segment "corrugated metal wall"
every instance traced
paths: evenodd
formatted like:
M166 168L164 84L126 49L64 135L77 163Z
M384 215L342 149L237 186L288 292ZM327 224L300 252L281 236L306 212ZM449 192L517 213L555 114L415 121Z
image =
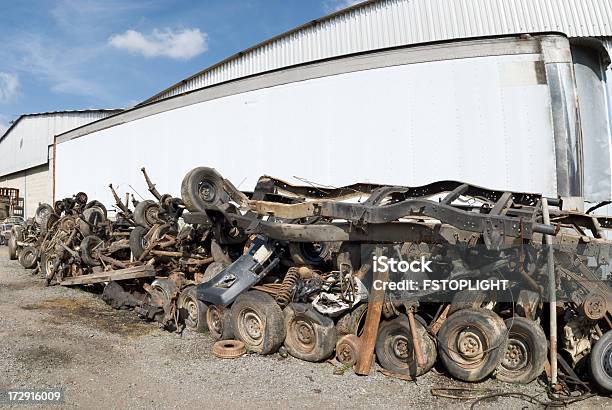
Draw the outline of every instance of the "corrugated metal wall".
M214 84L241 77L306 62L359 52L389 47L450 39L520 33L555 31L564 33L571 37L596 36L612 36L612 0L379 0L370 1L311 23L266 42L226 60L145 101L151 102Z
M48 163L48 147L54 143L54 136L72 129L109 116L118 111L83 111L81 112L67 112L27 115L20 117L17 121L0 140L0 176L10 174Z

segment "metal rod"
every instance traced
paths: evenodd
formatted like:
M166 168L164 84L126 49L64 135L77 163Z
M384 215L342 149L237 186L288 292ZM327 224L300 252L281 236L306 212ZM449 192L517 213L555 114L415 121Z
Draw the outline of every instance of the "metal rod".
M411 331L414 352L416 357L417 364L422 370L425 366L425 360L422 349L420 343L419 336L417 332L416 326L416 322L414 316L412 308L408 310L408 318Z
M554 256L551 236L546 234L544 236L548 252L548 259L547 263L548 269L549 310L550 319L549 320L550 346L551 378L551 385L556 385L558 373L557 366L557 327L556 304L556 283L554 261ZM547 198L542 198L542 206L543 220L544 224L549 225L550 223L550 218Z

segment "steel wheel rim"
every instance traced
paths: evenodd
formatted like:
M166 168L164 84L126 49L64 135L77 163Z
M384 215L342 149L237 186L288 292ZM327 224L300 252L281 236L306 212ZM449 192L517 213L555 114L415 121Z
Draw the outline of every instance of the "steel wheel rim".
M223 329L222 318L222 314L216 306L210 306L207 312L208 318L208 325L210 330L215 334L220 337L222 335Z
M253 309L245 309L240 312L239 328L241 333L245 339L245 343L254 346L258 345L262 342L264 330L264 323L262 319Z
M208 181L201 181L198 185L198 195L203 201L208 202L213 202L216 196L216 190L214 185Z
M197 326L199 314L198 303L191 298L187 298L184 305L186 309L188 315L186 319L189 325L193 327Z
M612 342L610 342L603 351L602 357L601 360L602 367L604 371L608 377L612 378Z
M293 336L299 347L301 351L308 352L312 351L316 345L316 333L314 327L311 322L302 319L295 321L292 325L292 330Z
M502 362L503 367L511 371L517 371L523 369L528 365L529 361L530 351L528 345L521 340L516 338L512 338L508 340L507 348L505 353Z

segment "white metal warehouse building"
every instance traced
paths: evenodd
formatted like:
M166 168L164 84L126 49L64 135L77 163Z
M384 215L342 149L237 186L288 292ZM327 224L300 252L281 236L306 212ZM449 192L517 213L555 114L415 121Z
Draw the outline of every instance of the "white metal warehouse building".
M54 137L64 132L119 112L119 110L84 110L82 111L68 111L31 114L24 114L17 118L0 138L0 187L19 189L19 194L24 200L24 215L32 217L39 203L50 203L53 198L53 151Z
M159 93L136 107L58 135L55 141L55 198L84 191L108 204L113 202L107 184L112 183L122 191L147 192L139 168L145 165L161 191L179 196L181 179L193 166L213 166L242 189L252 189L258 175L267 174L296 182L295 176L319 184L336 186L361 181L407 185L419 185L442 179L462 180L491 188L541 192L548 195L581 196L593 201L612 198L611 154L612 72L608 69L612 42L612 2L605 0L381 0L364 2L316 20L232 56ZM126 154L120 159L92 166L87 153L96 151L98 158L115 158L120 149Z

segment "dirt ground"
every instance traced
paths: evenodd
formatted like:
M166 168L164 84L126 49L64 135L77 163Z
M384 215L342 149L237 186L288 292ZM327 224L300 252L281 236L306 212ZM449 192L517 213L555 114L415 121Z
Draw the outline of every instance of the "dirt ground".
M17 388L65 388L65 407L108 408L178 408L183 407L222 408L372 408L469 408L473 401L433 397L429 390L434 387L464 387L490 389L496 392L520 392L546 400L545 390L536 383L526 386L509 385L492 380L476 385L459 383L435 371L430 372L415 383L386 377L377 371L366 377L355 376L350 370L341 375L334 374L334 365L327 363L309 363L292 358L283 358L278 354L267 356L248 355L234 360L219 360L211 354L212 339L209 335L186 332L179 335L160 330L156 325L140 321L133 312L114 310L105 304L97 294L80 289L57 287L45 288L41 279L24 269L15 261L8 261L6 247L0 247L0 389ZM539 406L515 398L499 397L479 403L476 408L535 408ZM576 408L611 408L612 399L596 397L572 406Z

